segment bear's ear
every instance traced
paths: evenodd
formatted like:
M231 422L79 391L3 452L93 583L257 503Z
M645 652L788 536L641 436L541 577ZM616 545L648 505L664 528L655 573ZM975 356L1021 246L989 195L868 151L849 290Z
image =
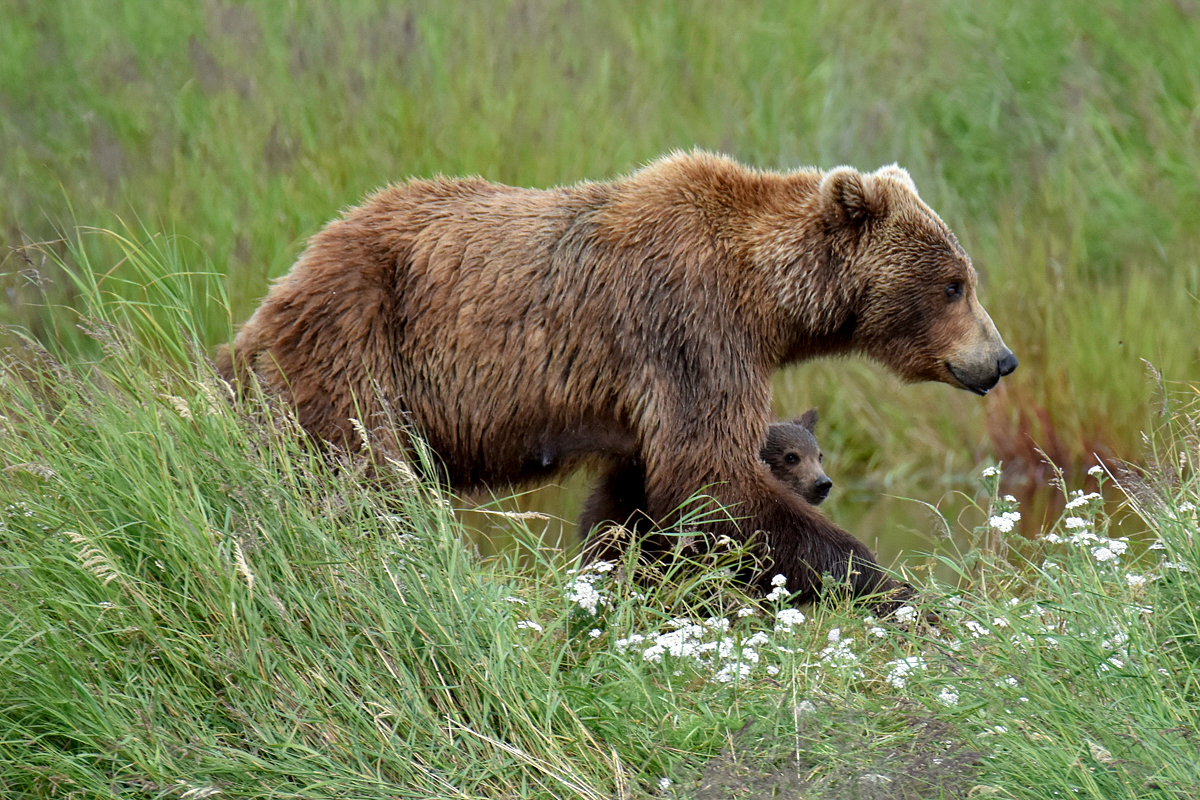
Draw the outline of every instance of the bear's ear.
M894 163L890 165L882 167L875 172L874 176L885 178L889 178L899 183L916 195L918 194L916 187L908 171Z
M869 176L864 176L853 168L842 166L834 169L825 174L820 185L820 192L824 209L832 218L844 220L856 227L861 225L873 217L881 215L883 210L878 193L871 191L872 187L868 185Z
M814 407L805 412L799 417L794 420L794 423L807 430L811 433L815 433L815 426L818 420L818 410Z

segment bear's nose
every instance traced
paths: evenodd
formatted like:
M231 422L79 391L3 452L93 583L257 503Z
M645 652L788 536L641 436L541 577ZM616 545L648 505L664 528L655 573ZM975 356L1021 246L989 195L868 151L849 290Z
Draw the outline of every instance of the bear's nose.
M997 361L997 368L1001 377L1006 376L1012 373L1018 367L1018 360L1012 352L1006 349L1002 358Z
M815 482L815 488L819 495L823 497L828 494L832 486L832 481L827 477L822 477Z

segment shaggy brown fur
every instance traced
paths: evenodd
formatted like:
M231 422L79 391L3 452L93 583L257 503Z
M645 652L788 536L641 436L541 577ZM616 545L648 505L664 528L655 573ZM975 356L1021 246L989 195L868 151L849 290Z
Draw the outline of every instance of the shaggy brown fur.
M373 428L392 412L429 443L450 485L459 489L546 479L592 461L611 477L628 465L608 448L611 442L632 437L645 472L646 510L655 521L670 526L682 503L702 487L740 518L707 525L707 533L745 539L759 530L769 566L760 581L783 571L805 600L820 591L823 572L861 592L888 586L866 547L828 521L776 479L758 454L769 424L770 374L781 365L823 355L858 353L875 358L906 380L938 380L983 394L1017 364L975 296L976 274L951 232L919 198L907 173L893 166L865 175L849 168L772 173L750 170L723 156L697 152L670 155L622 179L542 191L497 185L478 179L415 180L383 189L316 234L290 273L277 282L218 363L224 376L243 383L252 370L265 386L296 406L301 424L315 436L354 448L353 416Z

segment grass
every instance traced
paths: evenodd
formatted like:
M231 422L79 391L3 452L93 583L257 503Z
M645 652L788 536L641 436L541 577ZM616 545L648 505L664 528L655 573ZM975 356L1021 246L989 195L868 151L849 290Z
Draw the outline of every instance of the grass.
M97 344L92 356L56 351L27 338L3 362L0 451L0 586L0 787L10 796L237 797L816 797L1003 797L1184 798L1200 789L1195 727L1200 629L1195 582L1200 418L1196 397L1172 397L1174 413L1154 435L1153 469L1111 476L1148 532L1136 541L1114 540L1099 495L1072 497L1064 514L1034 542L1013 533L1019 501L1003 494L998 473L984 477L982 525L965 533L970 550L941 560L959 576L950 583L916 575L939 627L879 623L846 604L796 611L742 595L718 564L669 574L651 587L628 580L627 564L578 574L565 553L541 545L543 520L509 517L513 547L483 560L466 544L468 534L440 491L400 473L369 478L352 463L332 464L308 449L286 410L258 400L238 409L199 357L194 294L216 277L173 271L172 240L119 241L144 293L129 300L76 242L58 268L77 277L80 328Z

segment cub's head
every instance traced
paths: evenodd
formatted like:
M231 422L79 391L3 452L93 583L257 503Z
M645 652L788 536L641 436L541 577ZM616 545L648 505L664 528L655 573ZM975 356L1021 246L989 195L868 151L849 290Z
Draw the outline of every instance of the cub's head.
M940 217L922 202L907 171L893 165L865 175L844 166L823 174L819 187L819 211L832 261L844 265L844 279L850 283L848 302L852 311L849 346L882 362L907 381L939 381L983 395L1017 367L1017 361L976 296L977 277L969 257Z
M812 505L818 505L827 498L832 484L822 468L822 454L813 432L818 418L817 409L813 408L791 422L774 423L769 427L767 439L759 455L770 467L774 475Z

